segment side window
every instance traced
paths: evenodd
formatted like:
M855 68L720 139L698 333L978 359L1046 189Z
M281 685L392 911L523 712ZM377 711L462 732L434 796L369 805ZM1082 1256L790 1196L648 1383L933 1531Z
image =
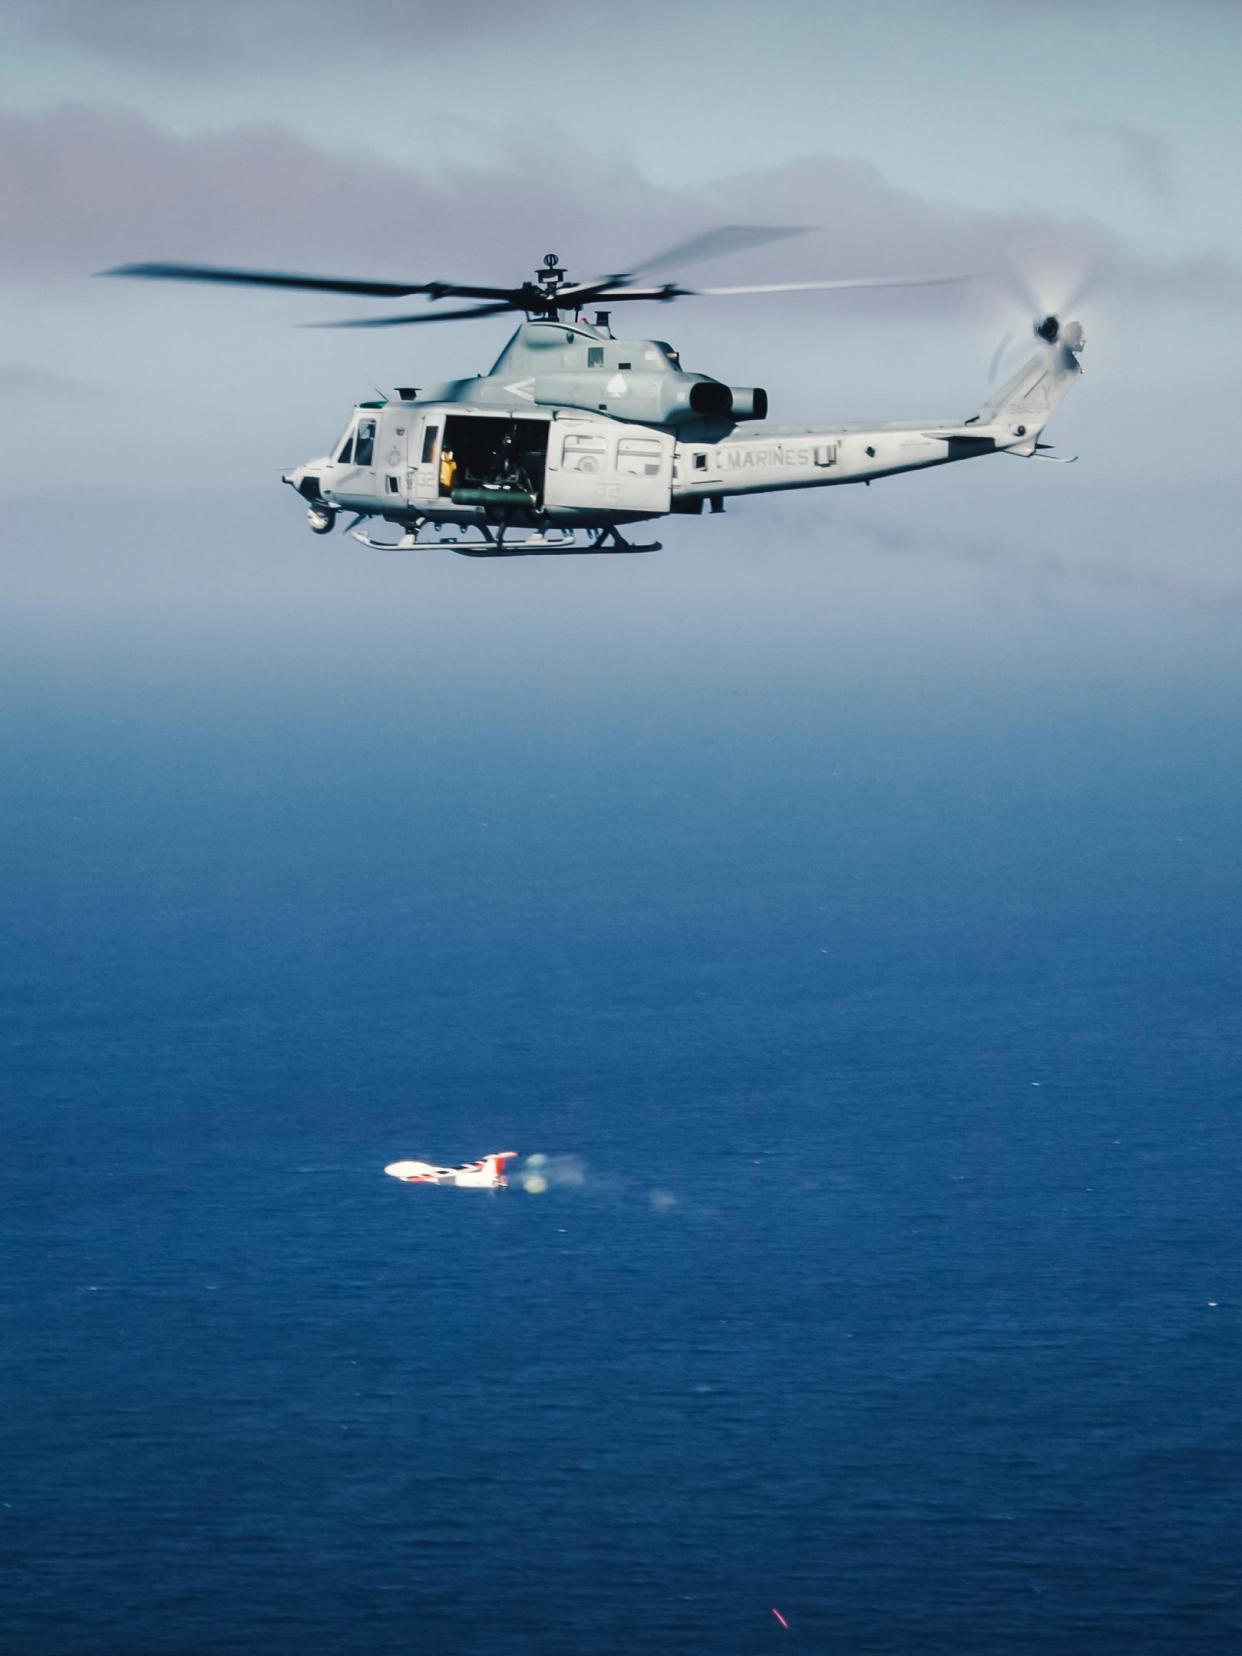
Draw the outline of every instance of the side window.
M604 366L604 347L587 347L587 368L600 368Z
M376 422L371 420L360 422L357 430L355 442L354 464L361 467L368 467L372 465L376 430Z
M605 438L586 434L570 433L564 438L563 453L563 465L566 470L588 473L596 473L605 470L607 455L607 442Z
M420 461L424 464L430 464L434 458L436 446L439 435L439 426L434 424L430 424L425 427Z
M618 447L617 471L621 476L658 476L661 464L661 448L659 442L653 439L621 438Z

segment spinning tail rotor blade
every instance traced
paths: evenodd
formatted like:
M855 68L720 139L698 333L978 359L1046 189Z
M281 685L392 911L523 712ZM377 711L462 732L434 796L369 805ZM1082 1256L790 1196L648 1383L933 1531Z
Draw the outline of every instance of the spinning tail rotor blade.
M1010 351L1019 340L1031 332L1048 347L1056 344L1064 321L1074 320L1077 308L1098 286L1098 269L1082 249L1044 246L1021 251L1011 259L990 287L998 302L994 310L1005 330L990 362L989 379L994 384Z
M1096 285L1097 270L1083 250L1064 247L1040 247L1018 256L1009 273L1010 286L1031 315L1068 317Z

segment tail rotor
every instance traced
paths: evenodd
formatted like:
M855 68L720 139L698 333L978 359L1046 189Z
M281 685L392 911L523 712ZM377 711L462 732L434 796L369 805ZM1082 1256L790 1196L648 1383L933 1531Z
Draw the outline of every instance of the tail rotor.
M1098 266L1080 249L1048 246L1025 250L1012 257L988 285L988 321L993 325L999 321L1005 330L989 364L989 383L995 383L1016 345L1032 335L1042 346L1080 352L1084 341L1082 326L1074 317L1082 301L1098 288Z

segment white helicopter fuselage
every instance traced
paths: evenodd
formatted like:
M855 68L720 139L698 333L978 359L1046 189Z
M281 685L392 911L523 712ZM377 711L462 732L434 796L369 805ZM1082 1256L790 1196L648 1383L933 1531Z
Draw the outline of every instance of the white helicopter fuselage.
M531 412L513 418L517 427L541 424L547 428L545 468L537 516L553 524L629 522L700 508L717 497L862 482L1021 444L1024 433L944 421L940 432L931 421L773 428L741 425L719 441L681 440L667 431L597 415ZM322 499L336 509L384 517L398 524L412 517L466 524L483 518L488 509L486 502L454 502L452 485L440 475L446 423L495 420L494 411L459 405L392 405L381 411L360 410L359 423L376 423L381 464L359 465L325 456L287 474L294 487L313 476ZM431 459L419 463L424 447Z
M1083 333L1071 322L976 413L963 420L901 421L772 428L758 422L688 418L651 423L614 414L631 390L623 373L613 375L599 387L606 398L599 408L533 406L523 385L495 374L449 388L453 400L416 397L359 405L332 452L284 475L307 499L312 527L324 533L342 511L395 524L413 546L422 527L481 530L488 538L518 530L605 533L642 520L721 509L728 496L859 483L999 452L1035 457L1042 428L1078 375ZM763 398L763 393L719 389L729 395Z

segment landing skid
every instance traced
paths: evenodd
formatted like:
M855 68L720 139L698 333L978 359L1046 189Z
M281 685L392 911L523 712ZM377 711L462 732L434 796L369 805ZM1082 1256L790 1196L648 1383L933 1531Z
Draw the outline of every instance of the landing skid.
M417 528L394 542L375 540L363 529L352 529L352 537L362 545L377 551L449 550L463 556L482 558L541 555L550 556L645 553L662 550L662 543L655 542L639 545L627 542L616 528L611 527L600 530L590 539L581 539L571 531L537 532L521 540L506 540L503 528L495 533L487 527L480 527L481 539L467 539L465 530L460 536L422 539Z

